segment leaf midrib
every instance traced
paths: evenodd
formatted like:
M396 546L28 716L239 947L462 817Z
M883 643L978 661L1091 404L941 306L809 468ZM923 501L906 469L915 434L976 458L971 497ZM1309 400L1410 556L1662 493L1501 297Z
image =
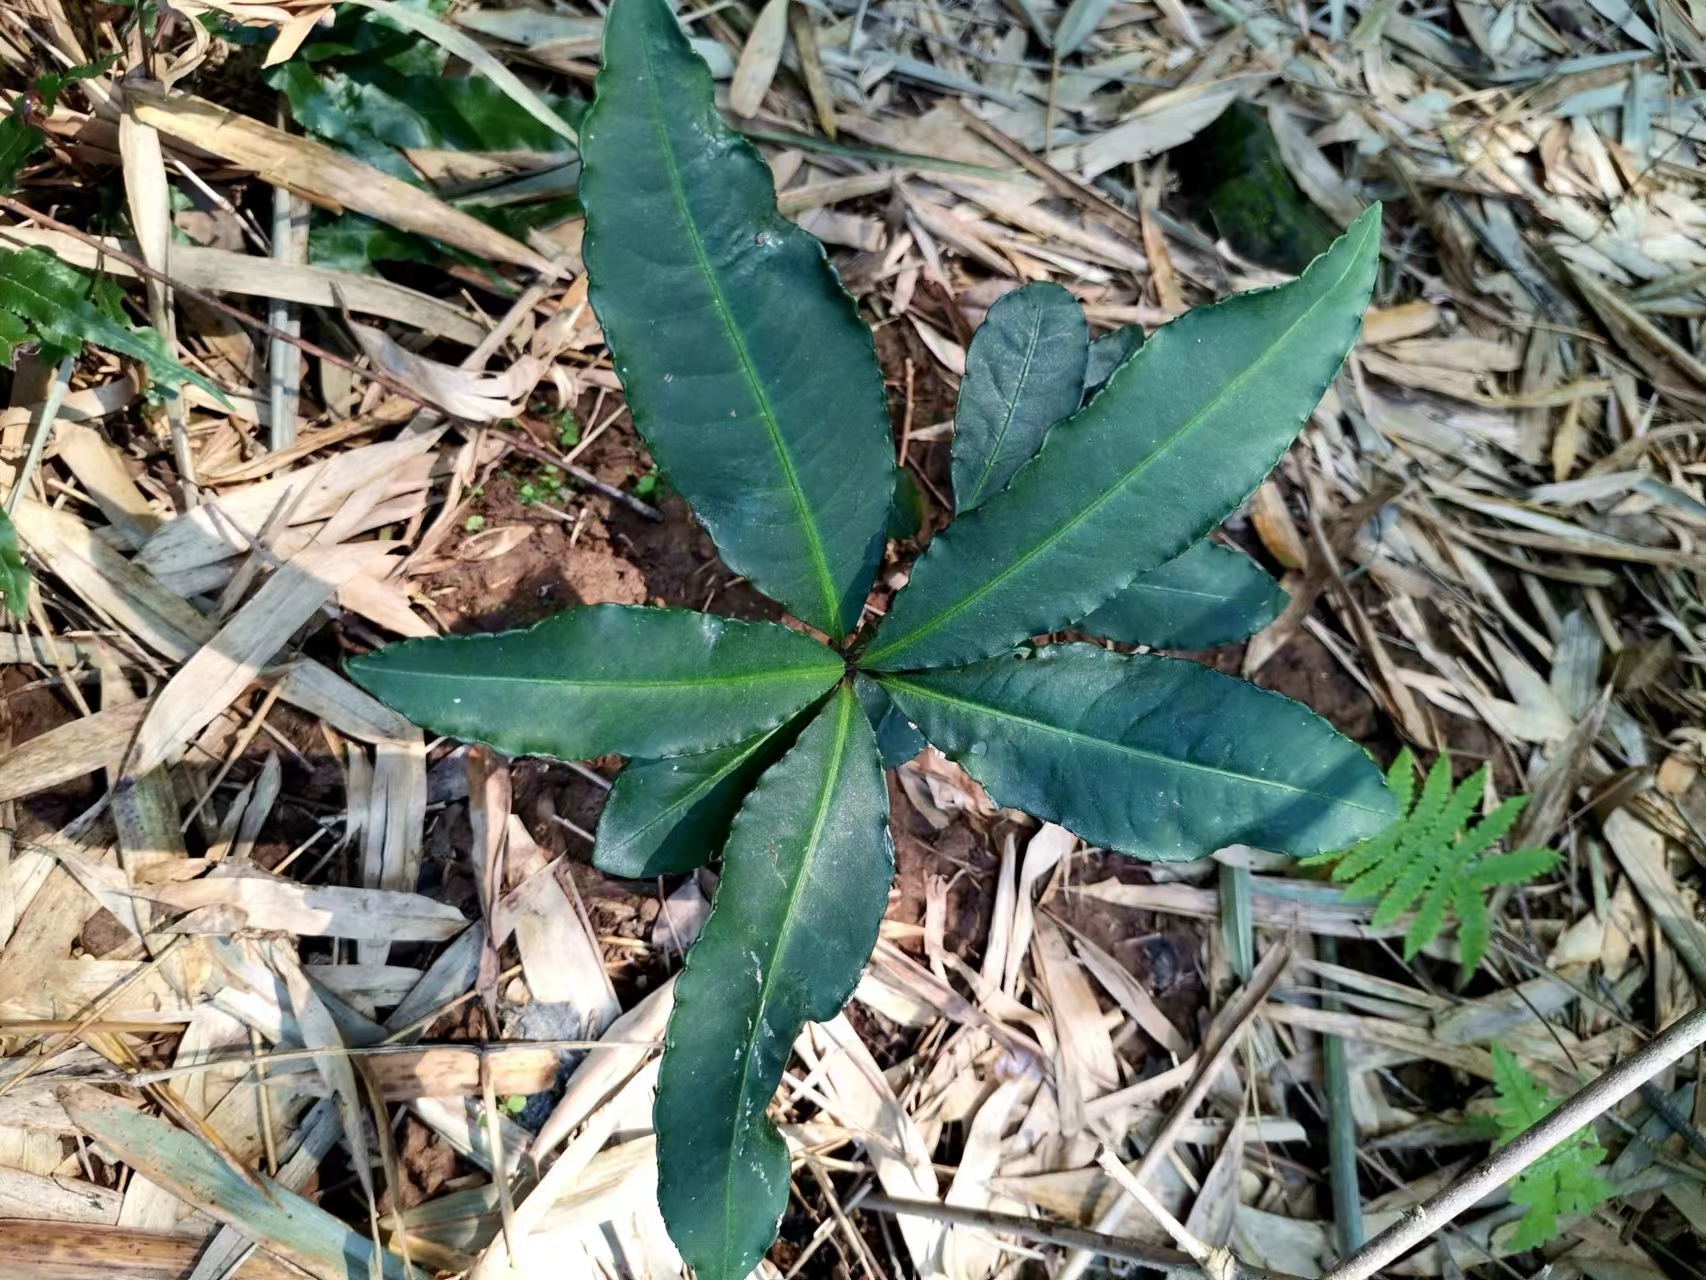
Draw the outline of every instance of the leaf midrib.
M1225 780L1242 782L1384 816L1388 811L1286 783L1185 760L1084 733L967 698L945 694L900 677L884 675L879 683L901 687L923 698L981 713L1030 728L1182 771L1204 774Z
M776 974L780 968L778 958L786 951L797 916L796 909L804 885L808 883L814 860L818 852L849 735L851 696L838 699L836 735L807 843L794 883L790 889L781 926L770 951L771 964L760 988L752 1030L745 1041L739 1075L741 1096L737 1101L737 1117L742 1113L742 1105L750 1086L749 1076L753 1055L764 1020ZM734 1202L736 1142L731 1141L725 1170L724 1259L733 1256L732 1229L736 1219Z
M405 676L417 679L453 680L463 684L500 683L575 689L668 690L687 690L704 687L720 687L805 677L839 675L842 666L838 663L820 668L805 667L777 669L675 680L595 680L501 674L474 673L402 668L392 668L383 672L384 676Z
M1043 323L1042 308L1036 305L1032 309L1030 330L1025 354L1016 385L1020 389L1006 400L1006 411L1000 428L966 504L967 510L976 507L983 499L985 486L999 456L1006 436L1009 432L1033 365Z
M667 819L696 803L748 761L769 739L775 731L761 735L751 744L750 748L735 759L721 772L705 776L695 783L673 803L661 808L653 818L639 826L622 843L622 847L634 844Z
M1218 409L1223 401L1266 367L1277 351L1334 293L1359 263L1359 256L1353 252L1346 267L1252 364L1222 386L1203 407L1160 443L1135 466L1121 475L1096 498L1042 541L994 575L980 587L903 636L866 654L866 662L878 663L888 655L912 647L985 597L1095 514L1171 449L1184 436L1197 428L1203 418ZM1148 343L1133 356L1134 360L1153 347Z
M677 208L681 216L697 262L710 290L716 313L737 356L760 417L776 455L807 542L807 548L828 619L839 631L846 631L840 600L814 515L809 508L790 453L782 437L773 406L751 360L742 331L737 326L688 205L685 189L663 115L658 77L653 62L650 41L640 41L646 69L646 92L653 126Z
M1253 602L1258 598L1254 591L1244 594L1236 595L1161 584L1145 583L1140 576L1086 617L1091 617L1094 613L1118 603L1126 592L1146 592L1175 595L1227 603L1248 601Z

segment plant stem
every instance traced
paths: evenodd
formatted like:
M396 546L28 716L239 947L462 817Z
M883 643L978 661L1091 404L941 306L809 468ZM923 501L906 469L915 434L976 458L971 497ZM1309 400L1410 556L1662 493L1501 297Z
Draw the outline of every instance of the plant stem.
M1455 1219L1495 1188L1509 1181L1560 1143L1689 1052L1706 1043L1706 1008L1702 1008L1673 1024L1630 1057L1569 1098L1555 1110L1467 1172L1461 1179L1406 1215L1327 1273L1321 1280L1365 1280Z
M1363 1247L1365 1235L1357 1173L1357 1132L1350 1094L1350 1081L1345 1040L1323 1032L1321 1039L1323 1080L1328 1116L1329 1173L1334 1220L1341 1257ZM1323 963L1338 964L1338 939L1324 936L1318 939L1318 952ZM1334 1012L1343 1012L1344 1004L1334 993L1338 988L1328 981L1322 1007Z

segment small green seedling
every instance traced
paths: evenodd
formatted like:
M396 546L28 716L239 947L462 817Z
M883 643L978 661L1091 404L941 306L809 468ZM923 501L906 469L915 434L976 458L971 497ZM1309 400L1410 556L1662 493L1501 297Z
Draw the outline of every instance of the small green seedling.
M1333 864L1332 880L1347 883L1346 898L1381 898L1371 921L1377 928L1392 924L1420 901L1404 940L1403 957L1410 959L1440 934L1450 914L1457 918L1461 980L1468 982L1486 953L1489 928L1484 894L1494 886L1523 884L1555 867L1559 855L1545 847L1529 847L1502 853L1488 853L1511 829L1530 799L1525 794L1511 797L1474 823L1470 821L1484 794L1488 773L1485 765L1453 789L1449 753L1442 752L1429 772L1420 796L1415 798L1415 760L1408 749L1403 750L1386 777L1403 816L1375 836L1351 848L1329 851L1303 861L1304 866Z
M144 366L159 387L172 395L183 382L191 382L225 403L222 393L210 381L174 360L161 336L152 330L135 330L123 321L117 293L44 249L32 247L21 250L0 249L0 364L10 365L15 347L34 342L44 362L50 364L77 353L85 342L127 356Z
M1559 1217L1585 1214L1613 1194L1610 1186L1594 1171L1606 1160L1606 1152L1597 1141L1590 1126L1582 1128L1525 1169L1511 1184L1511 1201L1528 1208L1508 1243L1515 1250L1536 1249L1559 1235ZM1552 1111L1558 1103L1502 1044L1492 1043L1496 1093L1495 1118L1499 1131L1494 1148L1505 1146Z
M769 1248L789 1194L788 1150L766 1112L801 1024L833 1017L850 996L878 935L894 867L882 768L934 742L1004 804L1063 824L1092 843L1147 859L1190 859L1239 842L1300 855L1343 846L1385 827L1396 811L1379 772L1365 754L1301 705L1191 662L1086 643L1034 644L1033 638L1072 629L1150 645L1247 632L1273 616L1278 589L1238 553L1201 541L1258 486L1293 440L1353 345L1378 267L1379 211L1371 210L1297 280L1191 312L1142 341L1131 331L1091 344L1083 316L1064 289L1030 285L995 307L971 344L952 458L959 516L931 541L883 618L866 601L896 506L896 457L871 335L814 239L779 214L768 166L715 112L711 78L664 0L615 0L606 23L603 66L581 140L590 296L637 425L670 485L690 503L731 569L779 602L805 629L669 609L595 605L560 614L527 631L402 642L350 663L363 686L434 732L559 759L628 756L599 823L595 863L635 879L688 871L723 854L713 909L678 978L655 1099L660 1205L672 1238L701 1280L740 1280ZM1211 599L1206 623L1184 604L1192 590Z

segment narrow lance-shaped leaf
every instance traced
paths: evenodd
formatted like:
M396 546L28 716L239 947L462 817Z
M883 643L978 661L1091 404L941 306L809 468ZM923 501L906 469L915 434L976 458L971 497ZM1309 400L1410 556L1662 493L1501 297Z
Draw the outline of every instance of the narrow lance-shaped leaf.
M1192 859L1235 843L1300 855L1349 844L1381 828L1395 813L1380 773L1364 752L1299 703L1188 661L1152 655L1119 655L1088 644L1049 646L1028 657L1007 655L965 667L882 677L893 700L936 746L967 769L997 802L1061 824L1090 842L1152 860Z
M1091 612L1139 575L1184 552L1249 496L1295 437L1354 342L1377 266L1379 215L1373 208L1297 280L1199 308L1155 332L1083 410L1051 432L1042 449L1001 493L939 534L918 562L865 655L864 663L887 671L948 665L987 657L1027 637L1051 632Z
M1289 598L1273 579L1242 552L1204 540L1172 560L1139 576L1100 608L1074 625L1075 630L1107 639L1161 648L1198 649L1243 639L1273 621L1283 610Z
M671 484L690 502L729 565L804 620L838 640L855 626L881 549L893 484L893 454L882 383L871 338L815 240L777 212L770 171L755 149L729 129L714 110L710 72L692 50L665 0L615 0L608 18L597 98L583 125L581 198L588 219L583 251L591 283L591 296L637 425Z
M1076 299L1059 285L1039 281L1009 292L993 305L969 345L955 412L951 472L956 511L967 512L1001 490L1040 446L1050 427L1074 413L1080 403L1089 348L1088 327Z
M603 605L561 612L524 631L428 638L394 644L348 663L355 681L413 721L437 733L487 743L507 753L582 759L613 753L651 758L713 750L773 729L831 687L844 671L843 659L811 638L775 623L731 620L682 610Z
M721 849L732 821L754 781L790 747L811 712L806 712L773 730L714 751L660 759L631 759L617 776L600 815L593 864L609 874L636 879L687 872L705 864Z
M831 1018L850 996L877 936L893 871L885 788L870 727L852 692L843 685L783 759L764 774L733 824L711 915L688 956L677 986L660 1072L654 1119L658 1136L659 1204L673 1241L700 1280L742 1280L773 1241L788 1196L789 1164L786 1146L766 1114L793 1040L803 1022Z

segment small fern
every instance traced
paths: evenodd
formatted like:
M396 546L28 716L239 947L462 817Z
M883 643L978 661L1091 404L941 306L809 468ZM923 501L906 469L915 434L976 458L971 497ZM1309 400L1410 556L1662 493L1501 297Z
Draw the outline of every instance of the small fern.
M10 364L14 349L25 342L38 342L44 361L51 363L77 352L85 342L131 358L145 367L156 385L172 395L183 382L192 382L225 403L224 397L212 383L173 359L161 335L151 330L137 330L122 322L116 293L99 287L94 278L42 249L34 247L16 251L0 249L0 363Z
M1466 981L1485 954L1489 934L1484 893L1494 886L1527 882L1556 864L1557 854L1540 846L1493 854L1488 853L1510 830L1530 798L1523 794L1509 798L1473 825L1468 825L1486 785L1485 765L1453 789L1449 754L1442 752L1416 798L1414 759L1408 748L1400 753L1386 777L1404 816L1376 836L1349 849L1326 852L1303 860L1302 865L1333 865L1332 880L1346 883L1347 898L1380 898L1371 922L1378 927L1392 924L1414 906L1416 913L1404 940L1404 957L1409 959L1441 933L1449 913L1457 918L1462 973Z
M1597 1141L1590 1126L1582 1128L1523 1171L1511 1184L1511 1201L1528 1207L1509 1243L1518 1251L1540 1247L1558 1234L1560 1215L1581 1215L1612 1195L1612 1188L1595 1171L1607 1154ZM1505 1047L1495 1042L1492 1046L1496 1089L1495 1118L1499 1129L1494 1148L1503 1147L1552 1111L1558 1103Z

